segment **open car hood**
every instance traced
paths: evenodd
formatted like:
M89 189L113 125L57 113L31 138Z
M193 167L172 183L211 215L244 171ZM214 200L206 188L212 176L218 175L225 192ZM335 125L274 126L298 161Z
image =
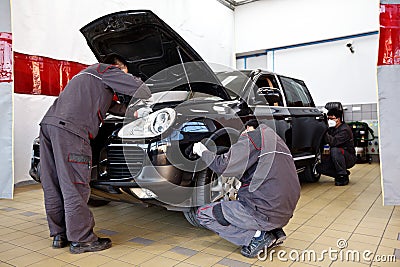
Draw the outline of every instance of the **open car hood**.
M129 72L142 78L149 86L152 92L170 90L180 86L179 91L184 87L189 91L195 91L213 95L229 100L229 96L211 69L191 46L169 26L151 11L147 10L130 10L109 14L95 20L80 29L93 53L101 63L107 55L115 53L125 58L128 63ZM189 79L190 85L186 84Z

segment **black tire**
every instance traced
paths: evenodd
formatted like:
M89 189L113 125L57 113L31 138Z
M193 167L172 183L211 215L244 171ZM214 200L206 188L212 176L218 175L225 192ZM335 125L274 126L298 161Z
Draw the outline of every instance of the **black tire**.
M204 228L198 221L196 216L197 210L197 208L193 208L193 206L190 210L183 212L184 215L187 221L193 226L197 227Z
M104 206L110 203L110 201L106 200L97 199L91 198L89 198L88 203L89 206L94 207L99 207Z
M192 226L204 228L198 221L196 216L198 208L203 205L211 202L210 195L209 186L211 179L213 172L207 168L197 174L196 179L195 186L192 197L195 207L191 207L188 211L183 212L186 219Z
M219 176L210 169L207 168L196 175L195 185L192 198L194 207L192 207L187 211L183 212L185 217L190 224L196 227L203 227L198 221L196 216L198 208L203 205L211 203L218 202L222 200L226 201L233 198L236 194L225 194L227 189L223 186L221 186L221 191L216 191L212 192L214 182L218 182ZM218 147L218 154L226 152L230 148L222 147ZM238 189L238 180L233 181L232 182L232 187L227 186L231 189L233 187ZM230 185L230 183L226 183L223 185ZM229 179L235 179L233 178L227 178Z
M309 165L307 166L303 172L304 173L299 174L300 180L304 182L311 183L315 183L319 181L321 176L321 174L316 170L316 166L321 162L321 149L318 149L313 162Z

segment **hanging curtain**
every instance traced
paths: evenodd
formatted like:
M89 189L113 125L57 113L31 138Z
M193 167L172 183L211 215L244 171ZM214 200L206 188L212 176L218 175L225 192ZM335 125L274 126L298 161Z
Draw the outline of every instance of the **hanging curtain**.
M0 198L13 198L13 145L13 97L12 74L12 40L11 27L10 4L10 0L0 0L0 112L1 116L0 137Z
M380 0L380 32L377 73L378 77L379 115L380 133L379 131L380 143L380 150L381 170L383 199L384 205L400 205L400 159L399 155L400 149L399 137L400 135L399 102L400 96L400 0Z

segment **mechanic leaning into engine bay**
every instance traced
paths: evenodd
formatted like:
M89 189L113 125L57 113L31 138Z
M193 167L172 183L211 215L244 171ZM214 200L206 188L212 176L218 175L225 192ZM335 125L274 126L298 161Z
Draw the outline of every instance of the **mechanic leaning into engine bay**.
M227 153L218 155L210 151L200 142L194 144L193 153L198 154L211 170L226 177L234 176L240 178L241 186L238 192L238 200L213 203L200 207L197 212L197 219L201 225L215 232L223 238L241 247L241 254L246 257L255 257L265 249L280 245L287 238L282 228L286 225L292 216L300 196L300 185L292 156L286 144L273 130L264 124L258 125L258 120L251 120L246 123L246 129L241 135L236 143L232 145Z
M141 99L148 99L151 95L150 90L140 79L128 73L127 62L121 57L117 55L110 55L103 61L109 64L102 63L94 64L83 70L73 77L46 113L40 124L40 140L41 182L44 193L45 208L51 237L53 237L52 247L61 248L70 244L70 253L76 253L99 251L111 247L111 240L107 238L99 238L93 231L95 221L87 203L90 195L90 186L92 149L90 145L90 140L95 138L106 112L114 113L110 110L125 110L114 103L113 97L115 93L129 95Z

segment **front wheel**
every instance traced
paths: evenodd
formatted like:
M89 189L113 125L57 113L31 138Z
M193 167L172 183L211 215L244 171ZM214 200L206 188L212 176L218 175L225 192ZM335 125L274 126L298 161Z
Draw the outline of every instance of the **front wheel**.
M206 204L224 201L237 200L237 193L240 187L241 183L237 178L233 177L226 177L218 175L211 170L207 169L198 174L194 190L193 197L193 202L195 207L191 207L190 210L184 212L184 216L191 225L198 227L202 227L197 220L196 215L198 207Z

